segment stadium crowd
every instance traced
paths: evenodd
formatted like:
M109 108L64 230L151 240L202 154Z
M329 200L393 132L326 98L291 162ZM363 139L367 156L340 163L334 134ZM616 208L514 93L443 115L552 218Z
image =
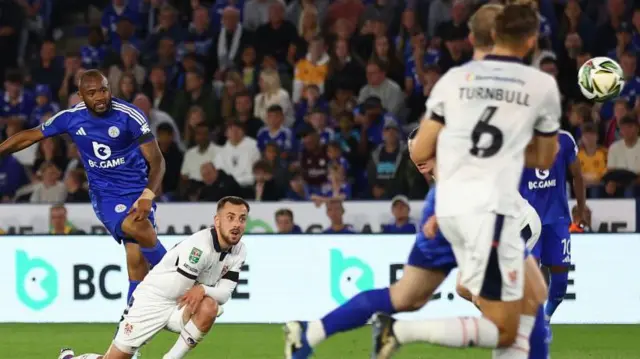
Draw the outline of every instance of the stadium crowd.
M411 199L423 199L429 185L410 162L404 139L423 114L425 102L438 78L449 69L470 60L467 19L481 2L458 0L289 0L219 0L215 1L123 0L81 2L102 6L101 23L87 29L83 47L58 49L59 24L64 22L65 9L73 0L0 0L0 48L4 93L0 96L1 140L23 129L45 123L61 108L71 107L80 101L76 94L78 76L86 69L99 68L108 76L114 95L138 106L147 116L164 155L167 167L160 199L167 201L215 201L226 195L239 195L255 201L310 200L319 205L330 199L390 199L402 193ZM625 0L589 1L538 1L541 22L539 50L531 57L532 64L555 76L563 96L563 127L575 137L589 197L635 196L640 179L640 145L638 138L640 107L640 82L637 52L640 48L640 8ZM63 137L43 140L39 145L0 160L0 197L3 202L61 203L89 201L84 172L75 146ZM577 68L594 56L608 56L620 62L627 82L619 99L595 106L582 97L576 81Z

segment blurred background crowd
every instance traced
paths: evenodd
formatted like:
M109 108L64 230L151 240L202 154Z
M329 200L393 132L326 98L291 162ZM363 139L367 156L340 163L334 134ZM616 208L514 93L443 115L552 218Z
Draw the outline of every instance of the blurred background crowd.
M252 201L313 201L318 205L328 201L358 199L423 199L429 185L408 158L405 135L418 124L433 86L447 69L471 60L467 19L482 2L462 0L189 0L0 0L0 68L5 91L0 95L0 139L47 121L53 114L80 101L75 93L78 76L87 69L99 68L107 75L114 95L138 106L147 116L167 164L161 196L162 201L215 201L226 195L240 195ZM539 48L531 57L532 64L556 77L563 99L562 127L575 137L589 197L635 197L640 169L639 137L640 83L637 51L640 47L640 7L628 0L538 0L541 21ZM75 146L63 137L44 140L40 144L0 160L0 195L2 202L63 203L89 201L84 171ZM593 56L608 56L620 62L627 82L619 99L596 106L582 98L576 79L577 69Z

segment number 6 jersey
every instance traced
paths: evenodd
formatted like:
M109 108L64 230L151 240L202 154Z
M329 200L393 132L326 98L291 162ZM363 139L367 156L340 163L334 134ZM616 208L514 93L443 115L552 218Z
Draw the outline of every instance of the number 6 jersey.
M520 59L490 55L481 61L473 61L450 70L437 82L427 102L427 117L445 124L437 140L437 184L436 213L440 216L454 216L468 213L491 212L518 217L521 210L518 191L524 165L524 151L534 134L554 136L558 132L561 113L560 95L555 78L535 68L524 65Z

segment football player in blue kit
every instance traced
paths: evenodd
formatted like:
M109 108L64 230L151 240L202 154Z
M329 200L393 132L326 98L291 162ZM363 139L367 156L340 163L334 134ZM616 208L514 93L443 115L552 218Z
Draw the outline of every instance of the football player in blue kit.
M129 280L128 300L136 287L148 272L149 267L157 264L167 251L157 238L155 226L155 195L160 189L165 169L164 159L145 117L139 109L124 101L112 97L107 78L97 70L89 70L82 75L79 82L79 95L83 102L56 114L40 126L19 132L0 144L0 156L19 151L49 137L65 134L69 135L79 150L88 179L92 205L97 216L118 243L124 243Z
M458 266L450 244L437 229L435 218L435 187L432 187L426 197L415 242L403 271L403 276L389 287L361 292L342 305L326 315L322 319L307 322L303 321L294 321L285 324L285 359L306 359L312 357L314 348L329 337L339 333L362 327L376 313L388 313L411 312L421 309L447 277L451 270ZM529 359L548 359L548 347L545 342L546 334L543 312L540 308L530 340ZM422 175L430 177L435 161L417 166ZM375 339L380 339L382 335L377 334ZM374 347L379 347L380 343L375 342ZM416 131L409 136L410 141ZM522 233L527 232L526 226Z
M549 170L525 169L520 186L520 191L523 197L534 207L542 222L542 229L540 238L531 253L548 269L550 274L548 299L545 308L545 313L548 327L550 318L563 300L567 290L569 268L571 264L571 241L569 229L572 221L566 190L567 170L571 173L573 180L573 188L577 203L577 221L581 222L586 209L586 194L579 161L577 159L578 148L574 139L570 133L561 130L558 134L559 150L554 164ZM551 334L549 326L548 331L550 340Z

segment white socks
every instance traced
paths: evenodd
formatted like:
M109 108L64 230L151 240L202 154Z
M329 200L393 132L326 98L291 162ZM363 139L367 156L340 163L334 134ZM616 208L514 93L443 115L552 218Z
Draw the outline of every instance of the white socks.
M521 315L516 339L512 346L507 348L499 348L494 350L492 356L493 359L527 359L530 351L529 338L534 326L535 320L535 316L525 315Z
M164 355L163 359L181 359L192 349L200 342L206 333L202 333L195 325L191 319L185 326L183 330L180 332L180 336L177 341L167 354Z
M103 356L98 354L94 354L93 353L89 354L83 354L79 356L74 357L71 359L95 359L102 358Z
M306 334L308 342L311 347L314 347L326 339L326 334L322 322L318 320L308 322Z
M395 321L393 329L397 339L402 344L414 342L428 342L434 344L451 347L469 347L473 346L489 348L495 348L498 343L498 338L499 334L498 329L492 322L485 318L481 317L461 317L437 320L415 321Z

